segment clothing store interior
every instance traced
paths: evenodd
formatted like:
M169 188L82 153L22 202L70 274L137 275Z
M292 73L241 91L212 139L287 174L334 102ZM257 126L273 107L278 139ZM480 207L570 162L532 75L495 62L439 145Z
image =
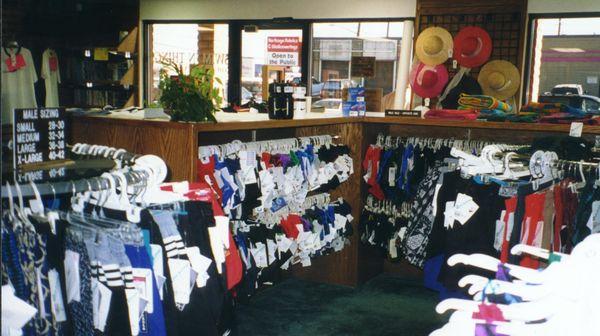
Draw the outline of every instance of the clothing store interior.
M600 335L600 0L328 0L5 0L0 3L2 16L1 55L2 178L1 205L2 335L209 336L325 336Z

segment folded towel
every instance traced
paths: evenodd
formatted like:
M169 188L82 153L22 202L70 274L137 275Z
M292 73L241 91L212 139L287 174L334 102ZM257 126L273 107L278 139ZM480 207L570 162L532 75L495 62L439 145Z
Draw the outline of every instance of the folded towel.
M479 112L475 110L461 110L439 109L433 109L426 112L424 116L427 119L436 119L459 120L474 120L478 118Z
M583 110L578 108L572 107L562 103L545 103L531 102L521 107L521 112L529 112L543 114L545 115L557 113L566 113L577 116L582 117L586 115L586 112Z
M506 103L495 98L490 96L482 95L472 95L462 94L458 101L459 105L463 108L467 109L484 110L499 110L505 112L511 112L513 108L510 104Z

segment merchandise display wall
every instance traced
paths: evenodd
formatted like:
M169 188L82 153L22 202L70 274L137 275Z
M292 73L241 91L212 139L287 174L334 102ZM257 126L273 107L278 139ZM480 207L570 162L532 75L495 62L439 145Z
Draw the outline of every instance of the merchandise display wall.
M463 121L438 121L408 118L334 118L296 121L233 122L214 125L193 123L170 123L158 121L140 121L118 120L100 117L73 117L73 141L96 143L162 156L169 167L171 180L196 180L196 161L199 145L222 144L237 139L244 141L276 139L302 136L328 134L340 137L338 141L349 146L354 163L355 174L332 193L332 198L342 197L351 204L354 218L359 218L367 193L367 187L362 179L363 171L361 166L367 147L375 141L379 133L393 136L467 139L500 142L512 144L526 144L539 137L554 135L568 134L570 125L543 125L511 124L509 129L506 123ZM421 271L404 263L388 263L380 250L359 243L358 220L352 223L355 233L350 239L352 244L340 252L314 259L311 267L304 268L298 267L292 271L295 276L324 282L355 286L384 271L416 278L421 277ZM583 136L589 140L600 134L600 127L584 126Z

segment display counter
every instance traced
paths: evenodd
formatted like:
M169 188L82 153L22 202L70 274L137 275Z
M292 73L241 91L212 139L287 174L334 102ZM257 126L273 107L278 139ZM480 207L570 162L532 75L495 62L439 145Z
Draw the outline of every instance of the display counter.
M438 138L447 138L501 142L518 144L529 142L539 136L569 134L570 125L523 124L473 121L458 121L405 118L358 117L310 118L298 120L272 120L241 122L237 121L214 123L185 123L161 121L119 119L97 116L73 116L71 143L83 142L123 148L132 152L157 155L163 158L169 167L170 179L176 181L196 179L196 168L199 146L224 144L234 140L248 141L265 140L328 134L338 136L337 142L348 145L354 162L354 173L348 181L332 192L332 198L342 197L351 204L354 218L359 218L367 191L362 180L362 163L365 152L370 143L375 143L378 133L407 137L412 136ZM384 263L379 251L359 243L359 237L356 233L351 240L351 246L338 253L315 259L313 264L318 267L293 268L294 275L308 279L353 286L362 283L391 265ZM600 126L584 126L583 135L591 140L600 133ZM354 230L358 232L358 219L354 223ZM330 269L325 273L320 273L321 269Z

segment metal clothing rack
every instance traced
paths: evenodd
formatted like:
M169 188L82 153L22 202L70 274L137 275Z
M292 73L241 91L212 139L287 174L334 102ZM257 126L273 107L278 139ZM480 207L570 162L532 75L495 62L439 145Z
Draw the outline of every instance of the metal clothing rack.
M456 147L460 149L473 149L480 150L486 146L493 145L501 146L504 150L516 150L527 147L526 145L513 145L490 142L491 141L481 141L464 139L446 138L424 137L413 137L385 136L382 132L377 136L376 146L383 147L397 147L400 143L417 145L416 144L431 146L438 148L442 146L451 147Z
M88 191L97 191L111 189L111 183L108 178L102 177L95 177L71 181L55 182L48 182L34 185L40 196L70 194L75 194ZM2 198L17 197L19 188L22 197L34 197L36 194L32 182L25 184L4 185L1 188ZM128 186L144 186L148 178L148 173L141 171L130 171L124 173ZM117 179L114 179L115 187L119 187L121 182Z
M97 191L109 189L112 183L108 178L99 176L97 177L87 178L70 181L55 182L35 183L31 182L22 184L12 183L5 183L1 188L1 194L2 198L16 197L20 194L23 197L36 197L35 188L41 196L48 195L74 194L87 191ZM75 154L90 158L102 157L116 160L128 166L133 164L140 155L129 152L123 149L118 149L111 147L78 143L78 144L66 146ZM123 172L128 186L138 186L145 185L149 177L147 172L143 171L128 170ZM114 179L115 187L119 187L121 183L119 179Z
M340 136L323 135L315 136L269 140L246 142L242 142L238 140L228 143L220 145L199 146L199 158L205 158L216 154L220 157L224 157L235 154L241 151L253 149L254 150L275 151L285 149L296 148L310 144L315 145L323 145L327 146L333 144L333 140L342 138Z

